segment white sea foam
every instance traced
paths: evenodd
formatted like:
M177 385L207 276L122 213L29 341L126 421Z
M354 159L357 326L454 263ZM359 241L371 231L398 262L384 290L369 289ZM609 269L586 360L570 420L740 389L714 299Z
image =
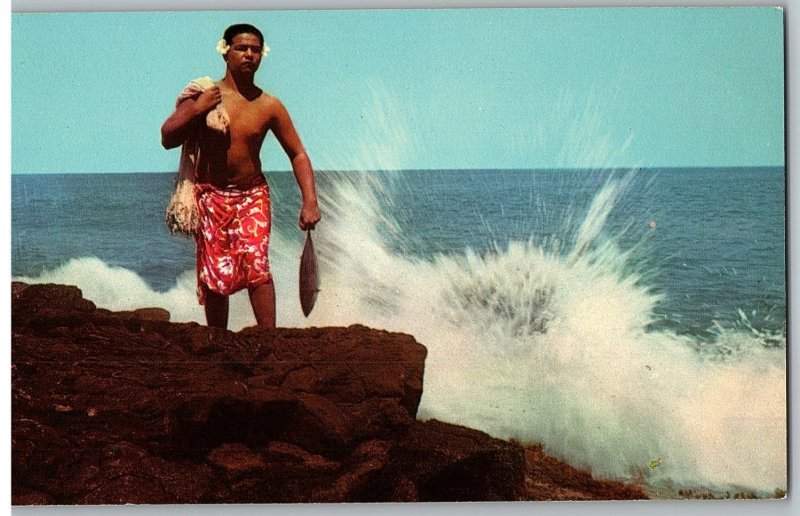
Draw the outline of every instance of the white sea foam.
M629 182L624 178L604 185L580 225L576 247L566 254L531 242L516 242L483 257L468 251L463 256L440 256L432 261L413 260L389 253L373 226L364 221L385 219L379 210L370 218L368 211L377 202L353 184L340 183L337 196L342 207L321 242L327 258L319 311L312 315L312 324L343 324L359 322L412 334L429 349L421 414L482 429L494 435L544 443L548 451L601 475L624 478L641 475L656 479L775 489L786 485L786 451L785 347L765 347L768 341L752 331L720 330L716 347L751 350L724 361L698 353L696 340L665 331L647 331L658 299L627 266L628 254L602 236L603 223Z
M141 277L133 271L120 267L108 265L96 257L74 258L60 266L34 277L20 276L11 279L28 283L53 283L75 285L81 289L84 297L96 303L99 307L117 311L128 310L144 307L162 307L170 312L172 321L206 323L203 309L198 303L196 292L196 272L189 269L178 277L174 286L164 292L155 290ZM289 269L296 269L299 262L299 250L286 243L280 234L275 234L272 239L271 260L272 266L280 280L276 282L276 295L280 301L278 324L283 326L302 325L302 315L298 318L290 317L289 313L300 310L297 271L289 274ZM229 326L233 331L256 324L246 291L231 295Z

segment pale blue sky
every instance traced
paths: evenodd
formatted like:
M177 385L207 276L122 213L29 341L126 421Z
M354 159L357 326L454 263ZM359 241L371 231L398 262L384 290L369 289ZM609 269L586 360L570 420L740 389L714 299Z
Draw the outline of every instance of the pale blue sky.
M260 26L272 50L258 74L257 81L286 104L317 169L398 168L544 168L551 167L784 165L784 126L783 12L770 8L570 9L192 12L12 14L12 173L82 172L164 172L176 169L178 150L164 151L159 142L159 126L172 110L175 97L189 79L203 75L222 78L225 64L213 48L228 24L244 21ZM265 169L288 169L288 162L272 139L262 153Z

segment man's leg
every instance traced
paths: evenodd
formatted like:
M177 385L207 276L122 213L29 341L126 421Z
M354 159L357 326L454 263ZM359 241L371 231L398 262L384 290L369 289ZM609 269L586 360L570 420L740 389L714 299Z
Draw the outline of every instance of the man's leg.
M208 327L214 327L226 329L228 320L229 308L229 300L228 296L223 295L216 293L205 287L205 313Z
M271 280L266 283L248 289L252 308L259 326L271 328L275 328L276 324L276 307L274 283Z

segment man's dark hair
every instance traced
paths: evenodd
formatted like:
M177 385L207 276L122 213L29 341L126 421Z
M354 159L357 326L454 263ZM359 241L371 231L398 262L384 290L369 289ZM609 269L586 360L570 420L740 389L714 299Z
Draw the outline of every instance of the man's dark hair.
M255 26L248 24L234 24L227 28L224 33L223 38L228 45L231 45L234 37L244 33L256 35L259 39L263 48L264 43L264 38L262 33Z

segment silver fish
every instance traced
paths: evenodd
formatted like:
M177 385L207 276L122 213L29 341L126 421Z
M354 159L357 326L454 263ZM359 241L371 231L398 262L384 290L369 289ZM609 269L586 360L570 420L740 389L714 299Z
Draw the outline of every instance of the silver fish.
M308 230L307 235L300 262L299 273L299 292L302 311L307 318L314 306L319 290L319 277L317 271L317 262L310 231Z

